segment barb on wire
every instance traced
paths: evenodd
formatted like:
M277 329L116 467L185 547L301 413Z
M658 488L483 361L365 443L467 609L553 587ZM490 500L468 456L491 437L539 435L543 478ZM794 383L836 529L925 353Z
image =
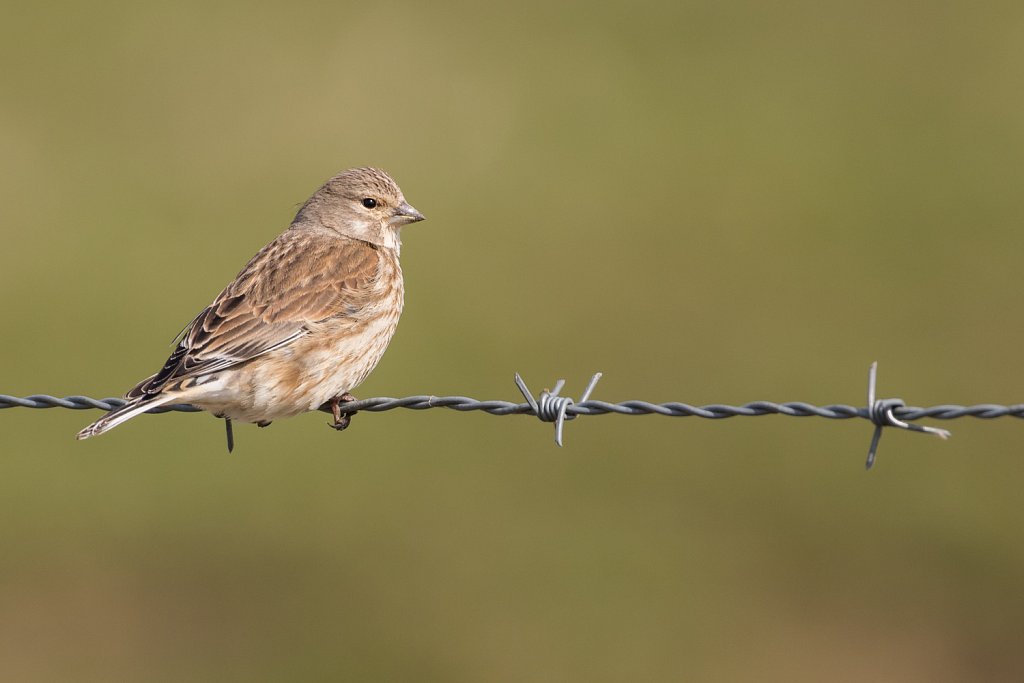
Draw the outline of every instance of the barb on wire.
M894 413L897 409L905 407L905 402L898 398L882 399L876 400L877 361L872 363L869 370L868 401L869 418L875 426L864 469L870 470L875 462L878 444L884 427L892 426L904 429L933 434L944 440L951 436L951 432L947 430L933 427L910 424L897 418Z
M541 420L547 422L555 422L555 442L561 448L563 444L563 425L566 420L575 419L576 414L567 415L568 408L576 403L571 398L558 396L565 383L565 379L558 379L553 390L544 389L538 399L534 398L519 373L515 373L515 381L520 391L528 402L534 414ZM598 381L602 378L602 373L596 372L591 379L581 398L581 403L587 401Z
M562 446L564 423L580 415L620 414L625 415L655 414L664 416L721 419L744 416L749 417L774 414L795 417L820 417L830 419L866 419L875 425L866 463L868 470L874 465L882 429L888 427L930 433L945 439L950 435L947 430L908 423L925 418L948 420L966 417L989 419L1004 417L1024 418L1024 404L937 405L929 407L906 406L902 399L876 399L877 363L870 368L867 407L838 404L818 406L802 402L784 402L756 401L737 406L718 404L695 406L678 402L654 403L634 399L612 403L589 398L602 374L595 373L578 402L560 394L565 380L559 380L552 391L544 390L536 399L520 376L516 374L516 383L527 402L522 403L500 400L480 400L463 396L416 395L402 398L381 397L345 402L345 412L381 412L401 408L415 410L446 408L462 412L481 411L494 415L527 414L555 424L555 441ZM42 394L20 397L0 394L0 409L17 407L36 408L100 409L108 411L123 405L125 400L117 398L96 399L83 396L56 397ZM200 408L185 404L162 405L147 412L199 412ZM331 405L325 404L320 410L331 413Z

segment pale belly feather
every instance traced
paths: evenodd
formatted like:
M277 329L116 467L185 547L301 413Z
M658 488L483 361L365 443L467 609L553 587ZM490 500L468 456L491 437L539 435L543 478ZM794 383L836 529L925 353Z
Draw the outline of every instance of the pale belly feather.
M222 372L193 388L189 401L213 414L244 422L271 421L314 410L332 398L351 391L364 381L380 360L395 331L402 308L402 294L399 288L357 320L345 318L324 323L289 345Z

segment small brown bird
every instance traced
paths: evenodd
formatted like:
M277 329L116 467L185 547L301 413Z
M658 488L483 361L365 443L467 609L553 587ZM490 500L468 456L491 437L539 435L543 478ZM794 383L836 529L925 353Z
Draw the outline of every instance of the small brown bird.
M403 277L399 262L401 227L425 218L406 201L398 185L386 172L373 168L356 168L333 176L302 206L289 228L254 256L229 285L180 334L177 346L160 371L126 393L127 404L110 412L77 434L80 440L102 433L152 408L169 403L190 403L227 420L229 451L232 445L231 419L265 426L274 420L313 410L329 402L337 430L346 428L349 418L341 406L354 398L349 393L373 371L394 334L404 303Z

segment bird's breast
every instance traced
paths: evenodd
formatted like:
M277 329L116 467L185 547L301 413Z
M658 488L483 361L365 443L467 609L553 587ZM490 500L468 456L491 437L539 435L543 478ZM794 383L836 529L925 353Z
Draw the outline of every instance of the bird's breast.
M358 311L340 315L308 326L308 332L290 344L221 374L223 382L231 385L237 400L210 409L238 420L250 422L269 421L316 409L330 399L350 391L362 383L378 363L395 332L404 304L404 293L401 272L396 263L389 277L381 278Z

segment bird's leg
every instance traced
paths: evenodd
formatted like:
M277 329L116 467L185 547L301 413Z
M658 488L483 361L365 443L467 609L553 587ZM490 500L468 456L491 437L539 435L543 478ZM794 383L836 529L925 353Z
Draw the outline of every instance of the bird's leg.
M343 393L345 394L331 398L329 402L334 420L333 423L328 423L330 426L339 431L346 429L349 425L352 417L356 411L348 412L342 412L342 404L357 400L354 396L347 392Z
M231 418L224 417L225 422L227 442L227 449L230 454L233 450L234 446L234 440L233 433L232 422Z

